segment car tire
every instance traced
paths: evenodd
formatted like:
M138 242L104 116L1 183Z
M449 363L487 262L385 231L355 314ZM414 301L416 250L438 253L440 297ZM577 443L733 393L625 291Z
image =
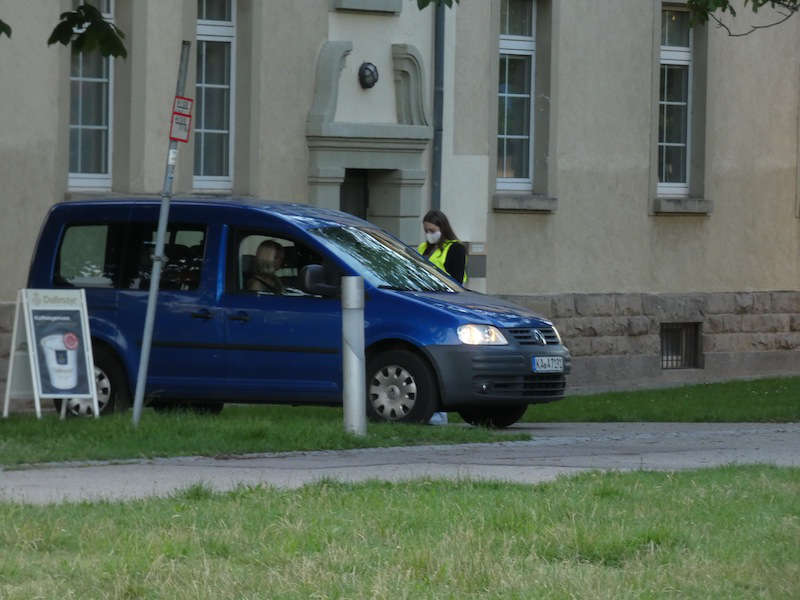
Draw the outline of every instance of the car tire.
M186 406L175 403L163 400L153 400L147 405L151 408L157 413L161 414L174 412L178 410L184 410Z
M212 401L208 401L204 402L192 402L189 406L192 411L198 414L216 415L221 413L224 406L224 402Z
M161 399L151 401L149 405L156 412L161 414L178 412L183 411L190 411L199 414L217 415L223 410L224 402L218 401L196 401L176 400Z
M382 422L426 423L437 409L439 401L439 391L434 374L425 360L414 352L402 349L379 352L367 360L366 405L367 415L371 420Z
M528 407L527 405L519 405L521 406L497 407L488 408L482 407L474 407L463 408L457 411L462 419L471 425L492 428L505 428L515 423L521 419Z
M101 416L116 412L124 412L130 408L131 400L131 395L124 369L114 353L109 349L103 346L93 345L94 374L97 392L99 412ZM62 402L67 401L66 415L70 416L91 417L93 413L91 400L74 398L55 398L54 405L57 414L61 412Z

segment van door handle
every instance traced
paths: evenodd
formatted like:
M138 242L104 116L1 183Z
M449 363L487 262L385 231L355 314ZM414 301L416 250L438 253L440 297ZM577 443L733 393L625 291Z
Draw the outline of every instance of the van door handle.
M211 312L207 309L203 309L201 310L190 314L192 318L206 320L211 320L212 316Z
M229 320L235 321L248 322L250 319L249 314L243 311L240 311L235 314L230 316Z

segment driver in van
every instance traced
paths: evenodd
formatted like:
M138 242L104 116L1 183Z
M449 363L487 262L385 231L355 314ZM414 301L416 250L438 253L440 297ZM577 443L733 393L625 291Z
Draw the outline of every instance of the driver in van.
M251 291L268 292L276 294L280 294L284 293L284 286L280 279L276 273L281 267L284 259L284 249L279 243L273 240L265 240L258 247L255 259L255 271L252 276L247 282L247 289Z

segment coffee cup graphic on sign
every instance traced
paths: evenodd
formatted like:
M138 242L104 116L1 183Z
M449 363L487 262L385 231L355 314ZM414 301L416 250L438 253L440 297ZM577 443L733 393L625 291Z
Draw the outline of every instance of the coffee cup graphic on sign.
M53 334L42 338L40 342L45 354L45 359L48 376L52 387L59 390L67 390L76 387L78 378L77 359L77 351L79 340L76 334L72 332Z

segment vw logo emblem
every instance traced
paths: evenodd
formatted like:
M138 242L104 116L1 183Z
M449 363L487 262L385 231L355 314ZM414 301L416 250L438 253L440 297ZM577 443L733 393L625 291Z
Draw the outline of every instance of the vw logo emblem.
M538 329L534 329L533 332L533 336L534 340L537 344L546 345L546 340L543 335Z

